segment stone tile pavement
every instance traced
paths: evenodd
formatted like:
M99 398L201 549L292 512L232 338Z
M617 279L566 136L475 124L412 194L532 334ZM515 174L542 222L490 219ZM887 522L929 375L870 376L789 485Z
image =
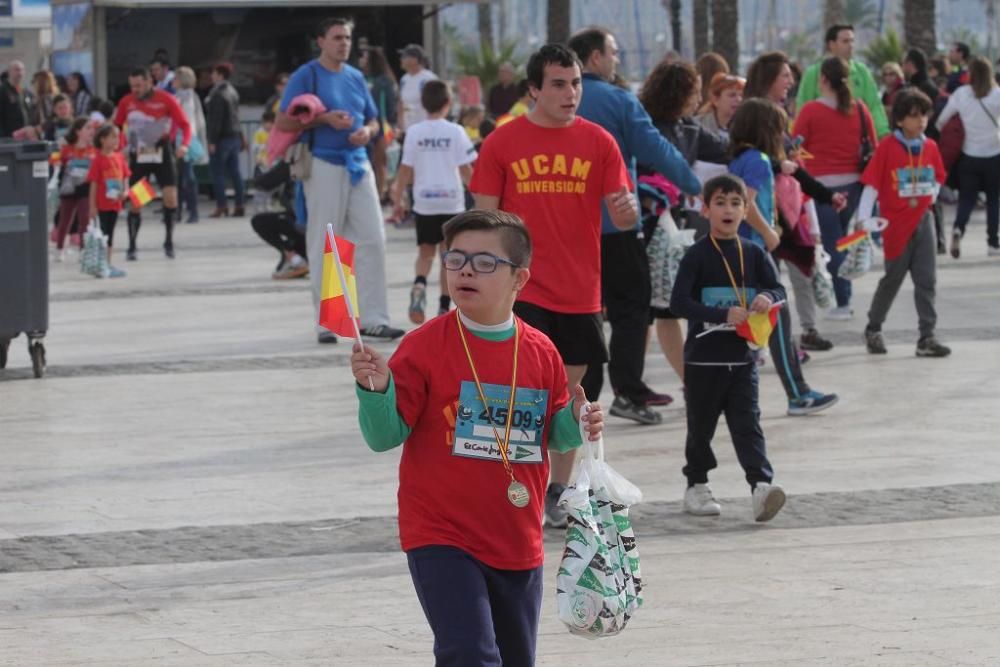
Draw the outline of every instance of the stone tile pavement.
M9 367L0 378L0 665L430 665L430 637L394 539L397 452L374 455L360 442L345 345L319 347L313 339L306 282L272 282L273 252L255 240L246 219L184 225L177 231L177 260L162 257L156 225L144 226L139 260L123 280L101 281L81 276L72 264L53 264L48 377L33 381L23 339L14 340ZM655 348L647 356L647 380L678 397L661 426L643 427L612 419L607 429L608 460L645 492L635 512L647 603L622 636L593 643L567 634L554 615L553 577L548 578L539 649L539 665L989 665L1000 664L1000 451L996 446L1000 359L1000 261L985 257L982 214L976 213L961 262L941 258L938 295L941 338L956 351L946 360L916 360L912 288L904 286L887 324L890 355L871 359L859 337L877 273L857 282L854 322L820 322L837 346L804 367L813 386L842 395L837 408L810 418L786 418L780 383L765 366L761 387L764 427L778 479L791 494L787 509L767 527L751 523L748 494L724 429L720 429L713 486L725 506L720 519L689 518L679 511L684 430L679 384ZM390 305L403 322L413 254L413 230L389 230ZM549 573L559 560L559 536L551 535L546 550Z

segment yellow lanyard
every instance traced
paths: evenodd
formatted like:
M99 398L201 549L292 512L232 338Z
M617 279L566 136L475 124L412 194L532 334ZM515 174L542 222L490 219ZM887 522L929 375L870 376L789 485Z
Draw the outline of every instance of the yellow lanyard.
M740 306L745 309L747 308L745 289L745 277L744 258L741 240L737 237L735 241L738 249L740 265L741 281L742 286L738 286L729 263L716 240L711 234L709 237L713 245L722 258L724 265Z
M485 413L494 433L504 467L513 482L516 481L509 460L507 449L509 442L514 410L517 373L519 338L519 329L515 318L514 325L515 330L514 337L513 368L505 431L503 439L501 437L493 420L483 388L478 375L464 331L464 327L456 309L456 321L459 333L468 362L473 375L475 384L484 407Z
M918 177L918 172L922 167L922 156L924 148L924 142L921 142L920 150L918 154L916 168L914 168L913 157L912 151L910 150L909 146L906 147L910 167L911 185L913 194L916 195L917 191Z

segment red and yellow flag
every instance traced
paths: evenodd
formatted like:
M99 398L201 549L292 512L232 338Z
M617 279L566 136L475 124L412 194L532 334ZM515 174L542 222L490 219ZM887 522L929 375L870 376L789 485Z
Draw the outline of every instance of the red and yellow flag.
M129 193L129 200L134 208L141 208L155 198L155 191L145 177L131 187Z
M867 229L861 229L846 236L839 238L836 242L836 249L838 252L842 252L850 247L863 240L867 237L868 233Z
M338 275L334 252L327 234L323 259L321 297L319 311L319 324L337 335L354 338L355 332L350 310L345 298L345 291ZM354 269L354 244L343 238L334 236L347 285L347 294L351 300L355 317L360 317L358 306L356 279Z
M766 313L750 313L747 319L735 328L736 333L748 341L752 349L759 349L767 347L770 336L776 324L780 309L783 305L779 303L772 305Z

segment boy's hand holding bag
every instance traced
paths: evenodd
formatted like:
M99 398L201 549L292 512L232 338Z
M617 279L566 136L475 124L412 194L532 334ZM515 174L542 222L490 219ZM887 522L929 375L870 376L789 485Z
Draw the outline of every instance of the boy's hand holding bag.
M565 538L565 547L557 575L557 602L559 618L567 625L572 633L594 638L619 634L642 603L639 558L634 534L628 515L629 506L641 501L641 491L611 468L604 460L603 437L592 443L581 419L582 444L580 465L576 480L563 494L559 503L569 514ZM581 412L589 412L589 405L585 405Z

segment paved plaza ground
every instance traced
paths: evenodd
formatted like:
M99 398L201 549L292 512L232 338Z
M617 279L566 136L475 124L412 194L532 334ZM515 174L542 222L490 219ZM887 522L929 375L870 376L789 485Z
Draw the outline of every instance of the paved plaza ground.
M159 224L146 222L140 240L140 256L122 280L98 280L81 275L74 263L52 264L47 378L33 380L23 336L12 343L10 364L0 379L0 665L431 665L431 639L396 539L395 498L399 451L372 454L360 439L346 344L321 346L315 343L307 281L272 282L276 254L257 240L246 220L205 221L178 227L176 261L163 258ZM609 461L646 494L634 511L647 602L621 636L592 642L570 635L555 616L554 579L562 543L555 532L546 543L546 585L539 648L539 665L998 665L1000 655L1000 259L986 258L982 211L970 227L961 261L940 257L938 287L939 337L955 350L949 359L917 359L912 287L905 285L886 325L889 355L872 358L864 349L860 332L879 270L855 283L855 320L820 324L837 348L814 355L804 372L816 388L841 394L839 406L818 416L791 418L771 363L762 372L763 427L778 480L790 494L786 509L768 525L753 524L748 491L724 428L719 429L713 487L724 508L718 519L682 515L684 415L679 383L656 348L647 357L647 381L677 398L657 427L609 419L606 436ZM388 229L390 302L397 325L404 322L414 251L412 229Z

